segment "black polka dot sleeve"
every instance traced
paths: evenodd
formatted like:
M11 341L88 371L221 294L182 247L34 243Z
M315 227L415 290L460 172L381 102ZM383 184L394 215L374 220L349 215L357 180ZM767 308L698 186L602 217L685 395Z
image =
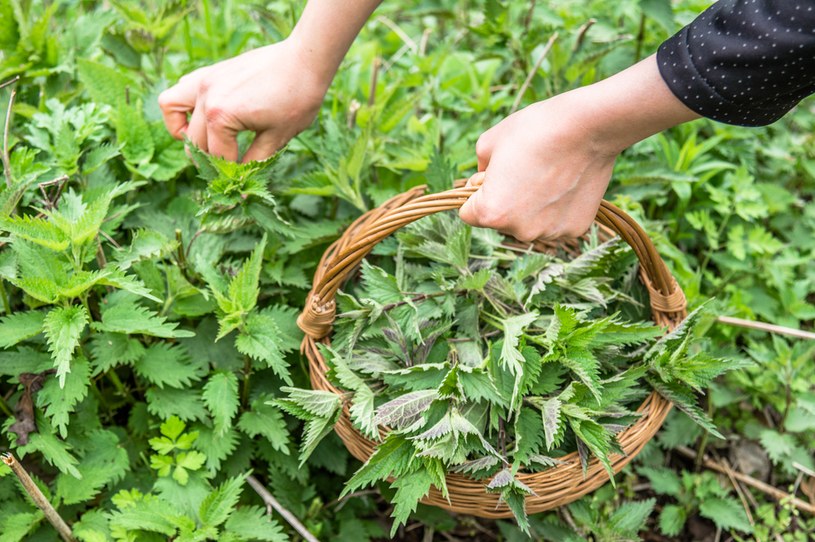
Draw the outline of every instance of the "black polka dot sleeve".
M703 116L726 123L747 126L762 126L778 120L801 100L815 91L815 0L720 0L687 26L660 46L657 57L660 73L673 93L688 107Z

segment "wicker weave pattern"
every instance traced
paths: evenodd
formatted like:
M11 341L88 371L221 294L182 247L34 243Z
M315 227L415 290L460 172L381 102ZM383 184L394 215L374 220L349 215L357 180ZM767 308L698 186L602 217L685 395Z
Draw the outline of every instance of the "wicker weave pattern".
M405 225L430 214L459 208L477 188L458 182L457 188L441 193L424 195L425 187L421 186L394 197L379 207L359 217L325 253L316 271L312 291L297 324L306 333L301 349L309 360L312 388L342 394L327 378L328 367L317 346L319 342L330 344L329 336L336 311L334 297L337 291L377 243ZM596 217L601 236L607 239L618 234L633 248L640 262L640 274L649 292L654 322L673 330L687 314L684 295L645 232L631 217L610 203L603 201ZM527 497L527 512L535 513L566 505L609 481L608 474L596 458L590 459L585 477L577 453L572 453L562 458L562 464L539 473L519 473L519 478L537 494ZM496 495L485 492L486 483L450 472L446 478L450 500L445 499L435 487L422 502L457 512L488 518L504 518L513 516L507 506ZM657 432L671 408L671 403L653 392L637 410L643 416L617 436L625 455L612 456L613 471L618 473ZM350 452L361 461L368 460L377 444L358 432L351 424L347 403L335 430ZM544 242L534 242L535 250L550 250L555 244ZM557 245L576 252L576 244ZM380 428L383 436L387 428Z

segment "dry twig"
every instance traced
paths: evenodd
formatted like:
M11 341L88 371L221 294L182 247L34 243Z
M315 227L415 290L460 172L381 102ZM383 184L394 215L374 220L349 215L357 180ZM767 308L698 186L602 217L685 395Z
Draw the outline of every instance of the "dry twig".
M558 33L556 31L550 38L544 48L544 49L533 67L528 74L526 79L518 92L509 113L514 113L518 108L523 97L523 96L530 85L535 75L554 44L558 37Z
M810 332L773 324L726 316L719 316L717 319L718 322L728 325L767 332L769 333L780 334L802 339L815 340L815 333Z
M303 524L289 511L280 504L275 498L253 475L246 477L249 484L261 498L267 506L267 509L273 509L281 516L308 542L319 542L317 538L307 530Z
M799 510L815 515L815 505L806 502L792 495L743 473L731 469L733 477L741 482L766 494L779 501L785 500L789 502ZM719 463L709 458L705 457L702 462L702 466L721 473L727 474L726 468ZM690 459L696 458L696 453L688 447L680 446L675 449L682 455Z
M71 529L49 502L24 468L11 453L5 453L2 457L4 463L9 466L20 482L23 488L33 501L44 514L46 518L52 525L65 542L75 542Z
M16 88L12 88L6 114L3 136L3 146L2 159L5 179L7 187L12 187L12 181L10 164L9 143L9 137L13 107L16 95Z

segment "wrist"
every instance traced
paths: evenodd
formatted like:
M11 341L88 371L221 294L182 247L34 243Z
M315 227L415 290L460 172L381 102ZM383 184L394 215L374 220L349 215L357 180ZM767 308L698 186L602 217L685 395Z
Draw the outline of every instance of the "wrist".
M587 130L586 134L598 153L605 153L615 156L632 145L670 127L699 118L698 114L688 108L674 96L659 73L654 55L611 77L576 91L581 94L576 107Z
M321 101L330 86L337 69L335 65L326 61L325 56L314 50L307 47L301 42L300 38L293 33L281 43L290 59L292 68L296 73L295 79L298 83L298 92L303 94L307 99ZM279 65L275 62L269 69L279 70Z

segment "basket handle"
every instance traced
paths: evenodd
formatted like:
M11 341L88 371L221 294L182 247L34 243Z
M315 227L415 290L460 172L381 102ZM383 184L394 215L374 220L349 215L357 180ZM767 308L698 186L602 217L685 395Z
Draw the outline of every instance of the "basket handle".
M311 339L320 340L329 334L336 315L335 294L347 277L379 242L399 229L419 219L434 213L460 208L472 194L478 190L478 186L465 186L465 180L456 181L455 188L441 193L425 194L426 186L418 186L389 200L379 207L362 215L345 232L325 253L316 270L312 289L308 296L305 308L296 321L300 327ZM595 221L613 231L632 247L641 265L640 271L650 296L650 303L655 315L664 315L667 319L683 318L686 304L684 295L648 236L639 224L625 212L603 199L598 210Z

